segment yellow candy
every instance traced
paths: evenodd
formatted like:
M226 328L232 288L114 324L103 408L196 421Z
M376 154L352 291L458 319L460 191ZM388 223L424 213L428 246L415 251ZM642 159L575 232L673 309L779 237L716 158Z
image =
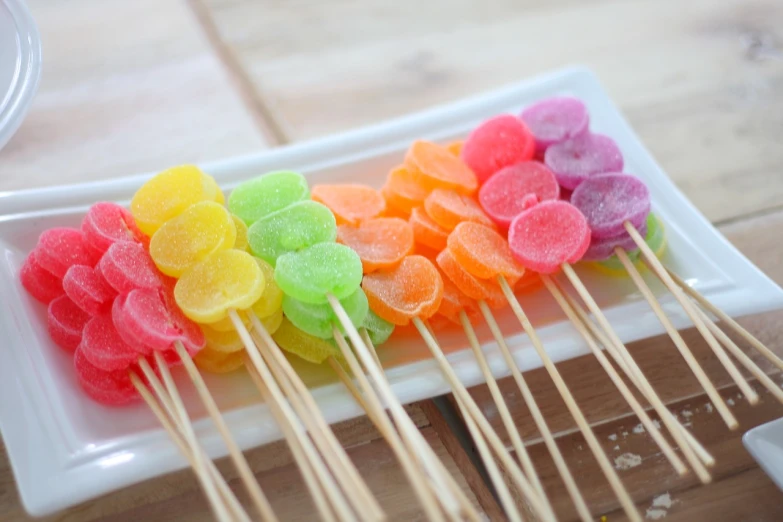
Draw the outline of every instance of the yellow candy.
M214 323L224 318L230 308L239 310L248 308L260 298L265 286L264 275L253 257L248 253L233 249L218 251L206 260L196 265L181 276L174 289L174 295L177 303L186 316L198 323Z
M167 222L153 235L150 244L150 254L157 266L163 273L173 277L179 277L185 272L217 251L232 248L236 240L236 227L228 211L222 206L214 202L201 202L191 206L181 214Z
M243 366L244 362L244 352L241 351L229 353L221 352L206 348L198 352L193 360L199 369L212 373L228 373L236 370Z
M236 216L232 214L231 217L235 225L236 229L236 239L233 248L244 251L248 251L248 242L247 238L248 228L246 224L240 219Z
M221 205L225 206L225 196L224 194L216 182L211 176L202 173L202 183L204 192L207 200L213 201Z
M213 330L220 332L230 332L235 331L234 325L230 318L226 316L216 322L206 323L206 325ZM244 311L238 311L238 315L246 327L250 328L250 319Z
M283 319L279 328L273 336L280 348L300 357L305 360L316 364L320 364L331 356L342 357L339 348L329 341L312 336L300 330L291 324L287 319Z
M240 351L244 348L243 342L236 331L218 331L206 325L201 325L201 329L204 335L206 342L206 347L211 350L217 352L230 353Z
M283 294L277 285L274 279L274 270L270 264L258 258L255 258L265 277L265 287L262 296L257 302L253 304L252 309L258 318L264 318L268 317L282 307Z
M263 318L259 318L261 323L262 323L269 334L272 335L276 333L279 329L282 323L284 316L282 308L279 309L268 316Z
M205 189L207 185L212 185L204 180L209 177L203 173L196 167L189 164L168 169L158 174L144 184L135 194L130 205L131 212L139 228L150 237L166 222L179 215L195 203L212 200L217 196L211 188Z

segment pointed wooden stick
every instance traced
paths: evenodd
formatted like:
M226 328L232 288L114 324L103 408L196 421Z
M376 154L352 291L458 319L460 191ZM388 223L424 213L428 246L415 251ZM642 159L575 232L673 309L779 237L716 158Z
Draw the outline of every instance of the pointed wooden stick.
M708 466L714 465L714 459L700 443L681 424L665 405L652 388L648 381L622 343L618 345L609 336L609 332L605 333L606 329L602 330L589 319L586 312L567 292L563 292L570 305L577 313L582 321L606 349L630 380L648 401L658 414L662 422L670 432L688 461L700 477L700 480L709 478L709 474L703 468L702 463ZM607 324L608 323L593 300L593 305ZM694 459L694 451L701 463ZM592 299L588 292L587 299Z
M623 397L640 420L647 431L680 476L687 473L688 469L662 434L615 369L596 343L593 337L568 303L559 289L553 282L549 276L545 275L541 277L544 284L553 296L569 319L579 332L598 361L620 392Z
M585 522L592 520L591 514L571 472L543 415L524 377L512 355L498 324L487 304L483 301L479 301L478 305L496 341L504 359L507 364L538 429L572 500L579 516Z
M505 278L501 276L498 279L504 294L512 309L543 363L552 380L556 386L568 409L578 426L611 487L628 518L636 522L641 522L642 519L634 503L609 460L559 372L547 353L536 332L522 308Z
M739 424L721 396L700 365L678 331L673 325L649 287L637 269L623 249L617 248L615 252L618 258L623 265L633 281L648 303L669 335L674 344L701 385L728 427L733 430L737 428Z
M783 371L783 360L780 356L776 354L727 314L714 305L695 289L690 286L671 270L667 268L667 272L672 278L682 289L686 293L697 301L700 305L720 319L740 335L772 363Z
M509 437L528 478L538 493L543 506L551 517L555 519L554 511L545 493L539 477L532 463L516 426L482 350L474 329L467 315L464 310L460 312L460 320L471 348L484 377ZM513 520L520 520L521 516L518 511L503 478L499 473L496 463L477 427L459 398L455 396L463 417L502 503L507 516Z
M723 366L743 393L750 404L755 405L759 400L757 393L752 389L734 363L728 356L723 348L706 326L696 312L692 302L686 296L681 288L676 284L660 261L641 236L634 226L626 221L625 228L640 249L647 265L651 270L664 284L675 297Z

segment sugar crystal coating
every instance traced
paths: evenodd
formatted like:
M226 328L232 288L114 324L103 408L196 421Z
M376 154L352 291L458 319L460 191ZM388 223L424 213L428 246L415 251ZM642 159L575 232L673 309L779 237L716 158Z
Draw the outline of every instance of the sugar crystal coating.
M61 279L44 269L37 263L35 249L28 254L20 271L20 281L27 292L38 301L47 304L58 297L62 296L64 292Z
M428 189L442 188L451 189L463 194L469 195L474 194L478 187L478 180L475 175L462 159L456 157L446 148L430 142L419 140L413 143L408 150L405 157L405 166L419 185Z
M555 174L560 185L567 189L572 190L591 176L607 172L617 172L622 170L623 164L622 154L615 141L605 135L585 133L579 136L551 146L547 149L544 158L544 162Z
M138 394L130 379L129 373L126 369L105 372L91 364L80 350L76 350L74 357L74 367L78 382L87 395L99 403L110 406L121 406L133 402L139 398Z
M217 183L213 177L206 174L202 173L202 186L207 201L212 201L221 205L225 205L225 196Z
M460 223L466 221L476 222L494 229L494 224L482 209L477 200L470 196L466 196L453 190L441 189L434 189L425 200L424 207L428 216L443 229L451 231Z
M385 199L388 208L396 210L401 216L408 216L416 208L422 205L430 190L420 183L416 175L403 165L395 168L390 171L385 184L382 188L381 192Z
M339 321L332 307L328 304L317 304L305 303L288 296L284 296L282 308L286 318L296 327L309 334L324 339L333 338L333 324L341 328ZM355 292L339 301L355 326L360 328L369 309L368 300L361 288L357 288Z
M409 220L414 236L415 242L420 245L423 245L436 251L440 251L446 247L446 241L450 232L437 224L425 211L421 206L412 210Z
M493 221L504 230L508 229L512 220L523 211L542 201L559 199L560 187L554 174L542 163L535 161L527 161L511 165L499 170L488 179L480 188L478 198L482 208Z
M137 226L131 213L122 206L109 202L100 202L91 206L84 218L80 226L87 244L101 254L105 253L112 244L118 241L131 241L140 242L144 241L144 236Z
M369 337L374 346L379 346L386 342L393 332L395 328L395 325L381 318L371 310L368 311L362 324L362 327L366 330Z
M437 314L446 318L452 323L460 324L460 314L463 310L474 325L479 322L481 317L481 313L475 301L466 295L447 277L443 277L444 289L443 297Z
M234 243L233 248L244 251L248 251L249 247L248 238L248 228L246 224L240 219L236 216L232 214L231 217L236 229L236 238Z
M448 248L454 258L466 271L481 279L495 279L500 276L504 277L512 287L523 275L526 269L516 262L506 239L494 230L476 223L465 222L458 225L448 238Z
M270 264L256 257L256 261L264 276L264 288L261 296L251 307L256 316L262 319L270 316L279 310L282 306L283 294L274 279L274 269Z
M234 330L228 331L218 331L211 328L207 325L201 325L201 329L205 339L206 346L205 350L210 350L214 352L221 352L228 353L240 351L244 349L244 344L238 333Z
M342 355L340 350L333 340L322 339L311 335L295 327L291 322L284 318L278 330L273 336L273 338L280 348L301 358L309 362L316 364L320 364L330 357L340 358Z
M118 241L111 246L102 257L98 265L98 269L108 284L121 294L125 294L135 289L152 289L159 288L162 284L162 278L148 252L138 243L127 241Z
M539 101L521 112L520 118L527 126L535 137L537 154L542 154L549 146L578 136L586 132L589 126L589 115L584 103L574 97L552 97Z
M221 352L217 350L209 349L204 349L197 354L193 359L197 367L205 372L220 374L229 373L237 370L244 365L244 357L243 352L239 351L235 352Z
M613 256L615 248L621 248L628 253L638 250L638 247L631 236L627 231L623 231L618 235L613 237L599 238L592 236L590 246L581 259L584 261L598 261L605 260ZM638 230L643 237L647 232L647 226L646 222Z
M411 225L405 220L398 218L375 218L364 221L357 226L345 225L338 226L337 241L349 247L357 253L361 259L364 272L368 273L383 269L391 269L401 262L403 258L413 252L414 244L414 234Z
M85 312L80 308L69 298L65 295L56 298L49 303L47 317L47 327L49 335L55 343L66 351L73 352L77 347L81 341L83 328L90 318L90 315Z
M461 157L477 176L479 181L483 183L498 170L514 164L532 159L535 151L535 141L530 131L521 120L511 115L506 114L494 117L486 121L473 130L465 141L461 151Z
M35 259L39 266L61 279L72 265L80 265L95 266L100 257L98 253L88 247L83 234L80 230L68 228L53 228L42 232L35 250Z
M338 225L346 224L355 226L364 221L380 216L386 210L386 203L383 194L369 186L356 184L340 184L338 185L313 185L311 192L312 199L323 204L331 210L335 217Z
M85 265L73 265L66 273L63 279L63 288L72 301L90 315L95 315L109 310L113 299L117 292L106 281L99 270Z
M594 238L606 238L615 237L625 232L624 222L628 222L637 228L641 228L650 212L651 204L650 192L646 185L638 178L627 174L617 173L609 173L590 177L573 191L571 202L584 215Z
M332 294L338 299L348 297L362 282L362 266L360 256L344 245L333 243L319 243L301 251L283 255L278 260L275 272L275 280L280 288L285 294L307 303L320 304L327 302L327 294Z
M275 171L247 181L234 188L229 196L228 205L230 211L244 221L249 227L258 220L272 213L283 209L294 203L309 199L310 194L306 179L301 174L290 171Z
M468 297L477 301L482 300L486 301L489 306L493 308L501 308L508 303L497 281L480 279L474 276L464 269L455 259L447 248L438 255L436 261L439 267L451 282L464 294Z
M111 371L123 369L138 361L140 354L132 347L123 341L112 321L111 312L93 316L85 326L79 346L79 350L92 365L104 371Z

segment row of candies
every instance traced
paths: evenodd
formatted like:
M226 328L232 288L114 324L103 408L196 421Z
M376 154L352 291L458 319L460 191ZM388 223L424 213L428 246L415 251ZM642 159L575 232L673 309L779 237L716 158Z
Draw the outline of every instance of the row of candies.
M588 261L608 272L618 272L622 266L613 254L617 246L639 255L623 224L629 222L640 230L657 254L665 248L664 228L650 210L649 189L636 177L621 173L624 159L612 138L590 132L586 107L574 98L552 98L533 105L517 116L501 115L480 124L465 141L445 146L418 140L407 151L403 164L391 170L381 190L354 184L317 185L310 188L302 175L288 171L271 172L236 186L227 201L214 179L192 166L170 168L146 182L133 197L129 210L112 203L97 203L88 210L80 229L56 228L45 231L23 265L20 280L31 295L48 306L48 329L53 341L73 354L78 381L91 398L108 405L122 405L138 398L127 374L156 350L173 366L179 359L173 347L180 343L203 371L226 372L242 367L244 345L228 313L234 309L247 329L262 324L281 348L317 364L340 353L333 339L337 318L327 296L337 298L355 327L366 329L374 345L384 344L395 328L416 317L429 319L434 328L458 322L461 311L476 319L478 300L498 309L507 304L499 276L520 293L537 289L538 273L554 273L565 263Z

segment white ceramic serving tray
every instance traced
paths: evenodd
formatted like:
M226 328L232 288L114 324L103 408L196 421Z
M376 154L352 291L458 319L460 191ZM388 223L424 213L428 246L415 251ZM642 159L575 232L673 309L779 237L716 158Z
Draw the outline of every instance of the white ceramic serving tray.
M44 307L27 296L16 278L26 253L34 246L40 231L53 226L77 226L89 205L102 199L126 203L149 174L109 181L0 194L0 426L24 504L32 515L45 515L99 495L186 466L185 462L143 404L117 409L103 407L86 398L79 389L71 369L72 358L48 341ZM417 138L445 141L463 137L484 119L503 112L515 113L535 100L552 95L573 95L583 100L590 110L592 128L616 139L626 159L626 171L644 178L653 193L654 208L666 225L670 247L664 261L730 315L750 314L783 307L783 292L724 239L686 199L655 162L590 72L582 69L568 69L406 117L346 133L203 166L226 190L239 182L271 170L285 168L302 171L313 182L364 182L380 187L389 169L400 162L408 145ZM280 433L244 371L226 376L207 375L207 381L240 445L248 449L280 438ZM388 343L381 351L395 393L406 403L449 392L449 388L421 342L409 334ZM579 270L624 342L663 333L659 322L627 280L603 276L585 268ZM588 352L548 295L541 291L522 298L552 358L559 362ZM328 368L297 364L326 417L332 423L362 414L347 392L331 378ZM451 331L439 336L459 377L468 386L483 381L461 333ZM227 454L216 431L198 406L195 394L179 374L188 407L196 420L196 431L211 456L218 457ZM521 369L540 367L539 360L509 313L498 316ZM509 374L486 331L479 329L493 372L499 377ZM679 328L689 324L660 285L650 282Z
M746 448L762 468L781 490L783 490L783 418L781 418L756 427L745 433L742 440Z

